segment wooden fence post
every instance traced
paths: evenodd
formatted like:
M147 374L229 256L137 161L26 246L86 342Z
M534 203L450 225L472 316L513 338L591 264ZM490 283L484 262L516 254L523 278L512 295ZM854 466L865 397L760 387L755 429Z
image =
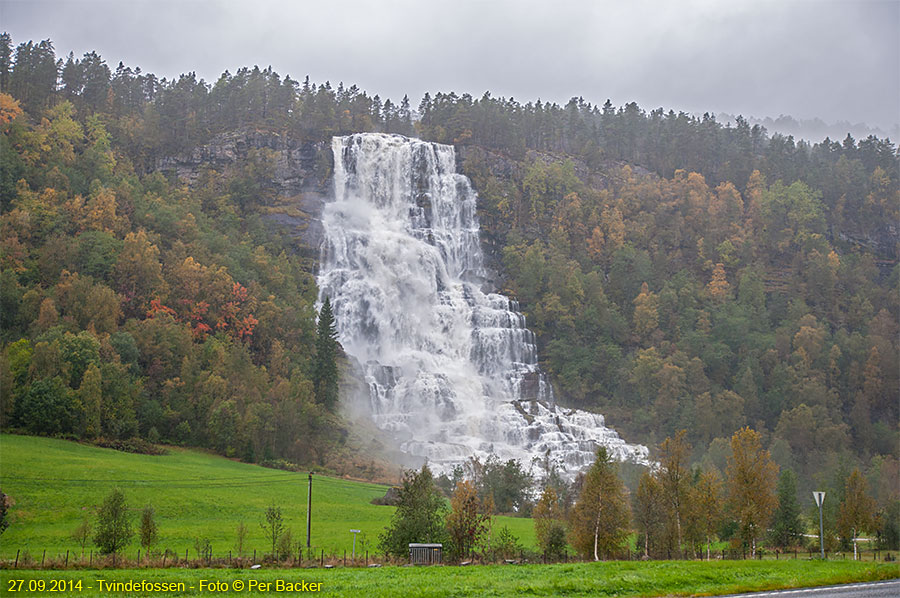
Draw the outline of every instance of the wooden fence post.
M17 568L17 566L19 558L20 549L17 549L17 551L15 559L14 568Z

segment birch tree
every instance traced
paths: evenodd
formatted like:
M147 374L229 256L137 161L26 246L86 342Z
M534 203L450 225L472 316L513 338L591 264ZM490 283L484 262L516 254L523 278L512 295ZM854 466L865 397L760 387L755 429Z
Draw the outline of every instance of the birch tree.
M751 556L755 556L757 540L764 534L777 506L777 500L775 491L779 467L772 460L768 451L763 449L759 433L746 427L736 431L731 440L732 454L729 458L726 472L729 504L732 513L739 525L739 532L743 541L750 547Z
M629 533L629 511L627 505L624 485L618 476L617 467L608 454L602 446L598 451L596 460L586 474L580 495L573 509L570 528L570 542L583 557L599 560L601 555L608 555L621 548Z

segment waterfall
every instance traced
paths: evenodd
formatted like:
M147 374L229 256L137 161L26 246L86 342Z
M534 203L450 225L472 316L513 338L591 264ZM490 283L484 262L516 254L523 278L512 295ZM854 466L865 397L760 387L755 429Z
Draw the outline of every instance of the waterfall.
M550 388L538 366L535 340L515 302L499 294L483 292L487 277L480 245L475 193L466 177L457 173L454 147L393 135L369 133L334 138L334 201L326 204L322 217L324 236L319 277L320 299L331 298L339 339L345 351L362 366L369 391L366 410L378 428L392 436L403 453L426 459L438 473L473 456L520 460L526 468L536 459L548 459L569 475L592 462L598 445L604 445L614 458L646 463L647 447L628 444L604 424L603 416L556 406Z

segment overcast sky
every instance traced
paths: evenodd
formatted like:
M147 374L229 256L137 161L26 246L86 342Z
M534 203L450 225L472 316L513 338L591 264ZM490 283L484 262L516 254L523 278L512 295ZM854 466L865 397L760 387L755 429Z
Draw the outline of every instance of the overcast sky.
M51 38L59 55L97 50L113 69L120 61L169 78L191 70L211 82L223 71L256 64L299 79L354 83L374 95L398 99L406 92L416 106L424 91L490 92L524 101L538 99L562 102L577 94L594 103L638 101L641 107L776 117L780 115L867 124L888 129L900 122L900 0L670 0L666 1L530 0L337 0L327 1L279 0L0 0L0 29L10 32L14 42Z

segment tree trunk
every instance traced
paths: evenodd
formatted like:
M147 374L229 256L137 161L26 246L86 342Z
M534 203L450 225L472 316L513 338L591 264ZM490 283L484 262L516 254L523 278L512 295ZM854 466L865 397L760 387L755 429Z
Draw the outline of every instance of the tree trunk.
M645 552L644 556L649 559L649 533L645 533Z
M857 541L857 530L853 528L853 543L854 557L854 561L858 560Z
M599 561L598 546L599 533L600 521L602 510L602 496L598 501L597 510L597 514L595 519L594 536L594 561Z
M679 514L680 507L676 505L676 512L675 510L676 520L677 539L678 543L677 550L679 558L683 558L682 545L682 534L680 520L680 512Z

